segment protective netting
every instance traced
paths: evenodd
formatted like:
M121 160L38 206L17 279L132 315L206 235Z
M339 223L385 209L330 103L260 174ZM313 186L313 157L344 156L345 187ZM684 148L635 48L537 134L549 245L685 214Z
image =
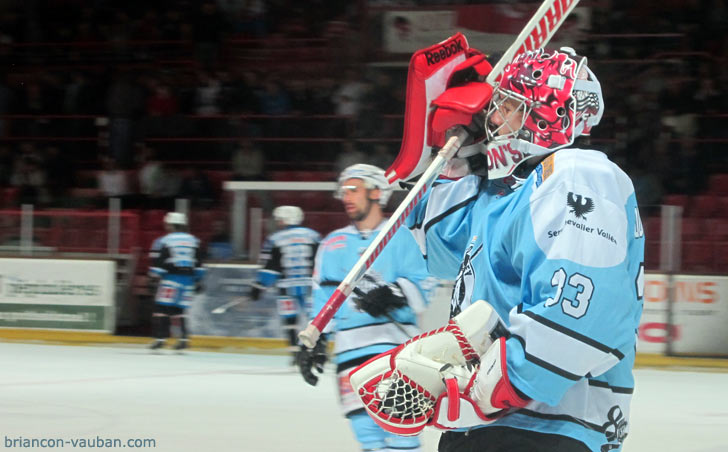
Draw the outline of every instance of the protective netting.
M384 420L402 424L416 424L427 420L433 417L436 400L429 392L396 370L385 376L380 380L360 389L360 396L371 413Z

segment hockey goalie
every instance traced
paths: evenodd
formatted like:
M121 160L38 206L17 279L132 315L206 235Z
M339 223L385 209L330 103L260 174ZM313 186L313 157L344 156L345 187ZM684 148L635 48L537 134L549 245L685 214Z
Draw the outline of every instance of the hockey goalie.
M466 129L469 137L445 172L407 217L406 224L413 232L433 276L455 281L450 307L452 319L443 327L421 335L357 367L349 377L367 412L385 429L403 435L415 434L426 427L443 430L438 452L521 452L525 451L600 452L621 450L628 432L637 328L641 317L644 269L644 235L632 182L625 172L587 141L593 127L598 125L604 110L602 87L585 58L572 49L524 51L506 65L492 86L484 81L491 68L483 54L469 47L461 34L415 55L409 71L405 136L399 157L389 170L390 181L416 179L432 154L454 129Z

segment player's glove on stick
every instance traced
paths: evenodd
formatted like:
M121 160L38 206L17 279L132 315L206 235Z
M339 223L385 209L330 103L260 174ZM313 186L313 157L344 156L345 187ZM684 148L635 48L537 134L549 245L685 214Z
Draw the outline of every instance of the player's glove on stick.
M508 409L524 406L530 401L511 385L508 377L505 355L505 329L498 316L487 302L480 300L450 321L446 326L418 336L390 351L373 358L355 369L350 375L351 384L372 418L385 430L401 435L416 435L429 425L442 430L475 426L489 423L506 413Z
M328 340L325 335L321 335L318 340L314 348L310 349L302 345L298 353L297 362L300 372L306 382L310 385L315 386L320 378L312 371L316 370L320 375L324 370L324 365L327 361L327 348Z
M250 296L251 300L256 301L260 300L261 296L261 293L267 288L259 283L256 282L251 284L250 289Z
M353 291L353 300L358 308L363 311L374 317L384 316L397 309L399 309L408 305L407 300L399 286L395 283L387 283L371 274L365 274L357 286Z

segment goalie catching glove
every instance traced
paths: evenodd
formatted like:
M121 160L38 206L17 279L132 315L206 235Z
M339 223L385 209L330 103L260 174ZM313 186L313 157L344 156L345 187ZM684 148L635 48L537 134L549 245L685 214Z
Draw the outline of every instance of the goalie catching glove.
M402 308L408 305L407 300L398 284L394 283L391 284L387 283L375 274L366 273L353 291L352 300L359 309L374 317L385 316L394 310Z
M401 435L417 435L428 425L443 430L468 427L490 423L506 413L508 409L525 407L530 400L512 386L508 377L506 362L506 329L493 309L487 302L479 300L453 319L446 326L418 336L390 351L373 358L352 371L350 379L353 388L362 401L369 415L385 430Z
M317 384L319 377L312 371L315 370L320 374L324 372L324 366L327 361L327 350L328 340L326 335L321 335L318 340L314 348L310 349L302 345L297 355L297 363L300 372L304 379L309 385L314 386Z

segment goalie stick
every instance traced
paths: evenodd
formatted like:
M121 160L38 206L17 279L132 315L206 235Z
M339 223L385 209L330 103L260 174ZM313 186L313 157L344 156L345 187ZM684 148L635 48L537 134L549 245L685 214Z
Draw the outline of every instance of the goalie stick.
M319 313L299 335L299 338L304 345L310 348L314 347L321 333L376 258L415 207L468 137L467 131L459 127L436 156L411 190L361 256L357 262L337 288ZM529 21L513 43L506 51L487 77L486 82L493 85L505 68L518 53L543 47L552 37L579 0L545 0Z

